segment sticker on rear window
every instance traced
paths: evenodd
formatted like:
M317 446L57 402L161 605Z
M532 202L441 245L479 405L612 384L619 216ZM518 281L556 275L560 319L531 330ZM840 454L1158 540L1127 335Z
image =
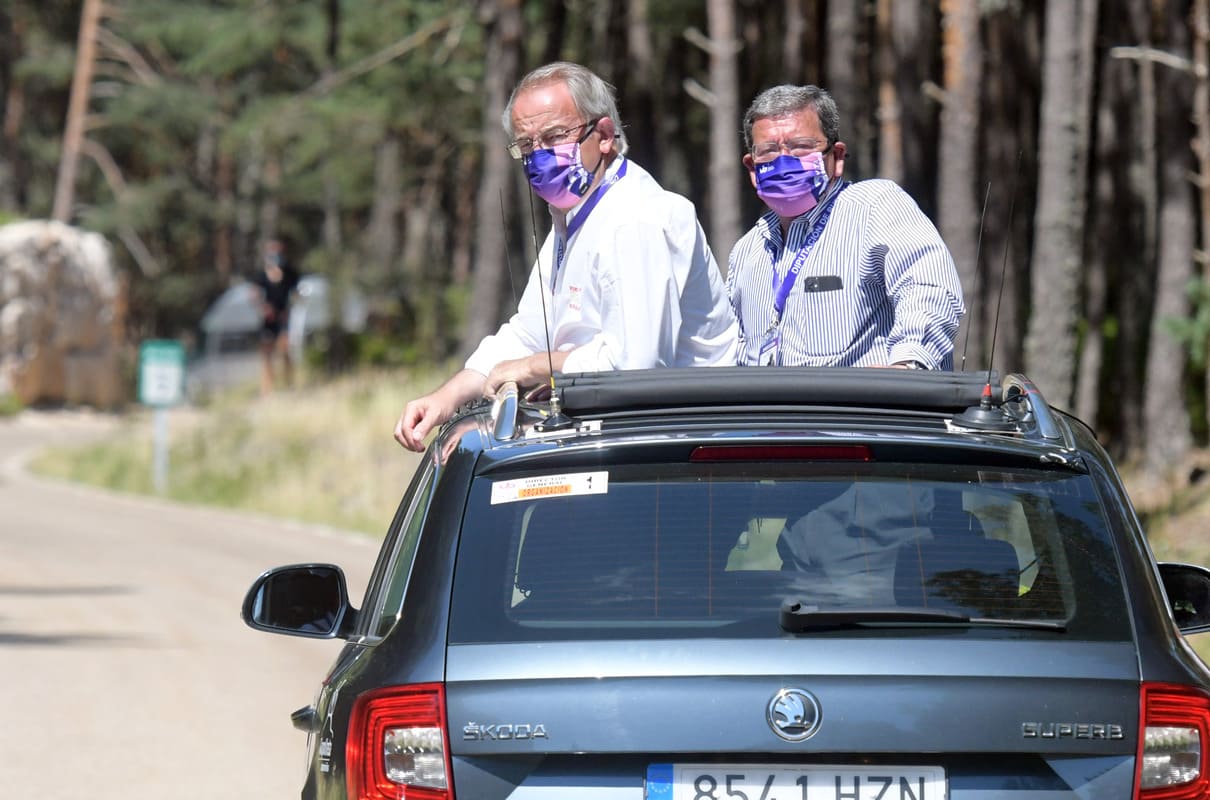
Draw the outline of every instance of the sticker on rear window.
M549 497L603 494L608 492L608 471L562 474L495 481L492 486L491 505Z

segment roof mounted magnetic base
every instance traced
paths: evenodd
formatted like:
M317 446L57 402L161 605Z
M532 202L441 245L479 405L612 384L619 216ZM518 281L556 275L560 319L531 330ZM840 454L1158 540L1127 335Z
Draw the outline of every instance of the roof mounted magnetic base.
M546 418L539 422L534 426L536 430L543 432L556 431L572 427L574 424L574 420L562 412L561 402L557 394L552 393L550 400L550 413Z
M1003 432L1015 431L1017 426L1013 421L1007 418L1001 408L981 405L971 407L953 417L953 423L967 429L980 431Z
M969 430L996 432L1004 432L1015 431L1017 426L1014 421L1007 417L1002 407L992 405L992 388L989 380L982 391L979 405L970 407L953 417L953 423Z

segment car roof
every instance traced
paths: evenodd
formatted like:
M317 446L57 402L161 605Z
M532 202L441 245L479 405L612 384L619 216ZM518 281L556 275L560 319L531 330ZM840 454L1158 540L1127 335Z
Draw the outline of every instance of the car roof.
M1050 461L1065 462L1076 459L1076 439L1065 415L1052 409L1028 377L1016 374L1002 376L995 371L956 372L840 367L712 367L648 369L556 376L554 393L548 403L526 403L512 386L503 388L494 402L475 405L449 424L475 417L482 434L478 449L491 452L492 461L507 459L513 451L533 452L535 442L546 441L564 447L590 436L599 447L602 437L684 435L688 431L758 431L831 430L839 435L857 431L893 431L981 448L1021 451Z
M988 380L988 373L952 372L841 367L801 368L768 368L736 367L632 370L567 376L558 387L564 408L582 413L605 413L636 408L663 408L686 406L766 407L780 405L798 408L827 406L960 411L978 404Z

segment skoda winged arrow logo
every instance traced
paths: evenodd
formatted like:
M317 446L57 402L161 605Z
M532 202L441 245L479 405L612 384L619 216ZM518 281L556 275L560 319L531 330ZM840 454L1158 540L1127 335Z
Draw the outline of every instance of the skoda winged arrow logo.
M817 733L822 719L822 715L818 701L810 692L796 688L783 688L772 697L767 709L767 719L774 732L780 737L788 741L802 741Z

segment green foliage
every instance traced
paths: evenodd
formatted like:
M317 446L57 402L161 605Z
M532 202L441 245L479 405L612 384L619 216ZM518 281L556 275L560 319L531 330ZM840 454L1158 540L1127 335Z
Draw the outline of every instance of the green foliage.
M1210 353L1210 282L1200 278L1194 278L1186 288L1193 307L1193 313L1188 318L1170 318L1163 320L1164 328L1176 339L1188 347L1192 365L1201 371L1207 368L1207 358Z
M357 363L374 368L388 368L415 367L434 362L434 355L430 349L415 341L406 341L399 337L372 331L355 336L353 341L354 353Z
M288 234L295 263L361 290L372 302L373 333L327 342L321 358L389 365L443 359L460 348L470 289L494 277L472 272L505 260L473 251L479 226L503 224L514 270L525 273L530 227L520 170L485 219L477 207L484 152L503 143L495 118L486 118L487 89L506 67L521 73L553 58L584 62L614 84L634 157L669 189L689 196L709 230L714 212L711 106L700 99L712 90L709 55L688 32L709 30L705 3L697 0L602 4L584 0L520 0L517 31L497 24L507 3L438 0L107 0L71 220L108 235L129 288L127 318L132 338L184 335L195 330L208 305L230 282L254 269L267 236ZM734 3L739 104L776 82L813 82L836 90L849 147L848 177L879 175L898 138L910 173L936 169L941 105L921 102L915 89L898 98L881 98L887 68L904 71L918 86L944 81L938 4L922 4L920 47L902 49L886 38L872 3L861 3L851 37L827 36L852 3L754 3ZM0 201L25 219L49 216L57 177L82 7L80 0L3 0L0 10L0 120L17 137L0 148ZM1012 154L1036 152L1045 72L1038 58L1046 5L984 0L973 55L990 60L980 90L975 182L1012 172ZM1111 163L1117 202L1105 209L1100 189L1087 206L1088 241L1103 239L1108 218L1115 233L1106 258L1089 258L1083 269L1102 271L1106 344L1114 349L1099 384L1115 388L1114 364L1140 364L1150 314L1133 295L1155 274L1155 263L1126 263L1124 254L1147 252L1146 231L1156 228L1130 196L1141 150L1125 164ZM1138 140L1142 126L1189 118L1185 104L1161 104L1153 121L1139 118L1130 90L1110 81L1092 93L1113 117L1123 141ZM1210 358L1210 291L1199 288L1195 318L1169 321L1201 366ZM988 244L1027 251L1035 233L1029 213L1018 213L1014 231L1003 230L1012 214L987 213ZM1026 329L1031 275L1015 278L1016 303L1006 302L1006 325ZM1126 19L1103 19L1102 39L1124 44L1135 34ZM746 223L760 205L742 175L733 189ZM926 210L936 206L934 181L917 176L912 190ZM1036 189L1035 162L1027 159L1021 189L1023 209ZM1142 383L1134 379L1116 408L1129 420ZM883 100L897 99L904 113L892 138ZM148 271L131 256L131 245L145 249L159 269ZM966 299L972 314L990 306L988 290ZM1147 44L1163 50L1175 43L1158 28ZM804 14L798 39L788 38L794 11ZM930 73L916 76L913 64L931 60ZM844 62L842 75L827 75L828 65ZM1102 75L1103 47L1090 74ZM1089 151L1094 176L1103 156Z
M444 358L457 344L471 286L450 281L455 252L474 234L474 196L481 155L488 27L479 9L442 0L340 0L334 20L328 4L265 0L113 0L114 13L102 20L109 43L99 49L88 137L116 168L104 174L87 155L80 163L76 195L77 222L109 236L129 276L129 326L140 335L180 336L196 328L207 306L230 279L256 267L262 238L277 232L291 236L295 263L366 293L377 318L398 315L371 334L327 342L323 356L390 366ZM61 126L72 73L80 5L66 0L14 0L28 22L13 69L28 97L22 147L27 169L25 204L35 216L48 213L58 164ZM571 0L561 57L592 51L610 32L587 3ZM704 26L703 12L690 0L652 10L652 32L661 53L678 39L687 19ZM524 70L544 54L549 7L527 0ZM394 252L385 254L369 237L381 203L393 205ZM124 246L133 232L161 269L157 275L145 275ZM391 181L381 179L378 157L385 140L400 146ZM408 229L411 204L432 196L430 225ZM424 236L423 247L405 240L408 235Z
M23 410L24 406L20 399L14 395L7 393L0 393L0 418L15 416Z
M49 32L36 29L26 42L26 57L20 59L14 66L14 76L28 83L31 89L61 89L69 87L74 66L74 40L57 40L50 37Z
M387 133L406 143L400 168L401 192L439 176L442 162L466 157L461 146L477 147L483 69L480 34L466 10L438 0L342 0L335 30L323 4L257 0L122 0L122 12L104 24L142 58L141 71L110 57L101 66L120 78L92 101L98 124L90 135L121 167L123 186L112 186L86 161L81 168L81 220L110 237L133 230L165 269L159 276L145 276L132 267L131 325L170 336L195 325L224 280L214 268L220 249L231 252L234 274L246 273L257 264L259 240L275 231L261 226L269 223L295 240L294 259L309 271L338 276L375 297L400 287L399 274L366 269L364 231L375 200L376 150ZM70 79L71 44L52 38L28 73L65 83ZM366 61L438 21L446 24L397 57ZM336 213L341 253L327 253L321 238L325 217ZM43 158L52 173L57 152L50 137ZM441 188L452 195L461 190L453 184ZM449 257L435 254L434 263L448 263Z

